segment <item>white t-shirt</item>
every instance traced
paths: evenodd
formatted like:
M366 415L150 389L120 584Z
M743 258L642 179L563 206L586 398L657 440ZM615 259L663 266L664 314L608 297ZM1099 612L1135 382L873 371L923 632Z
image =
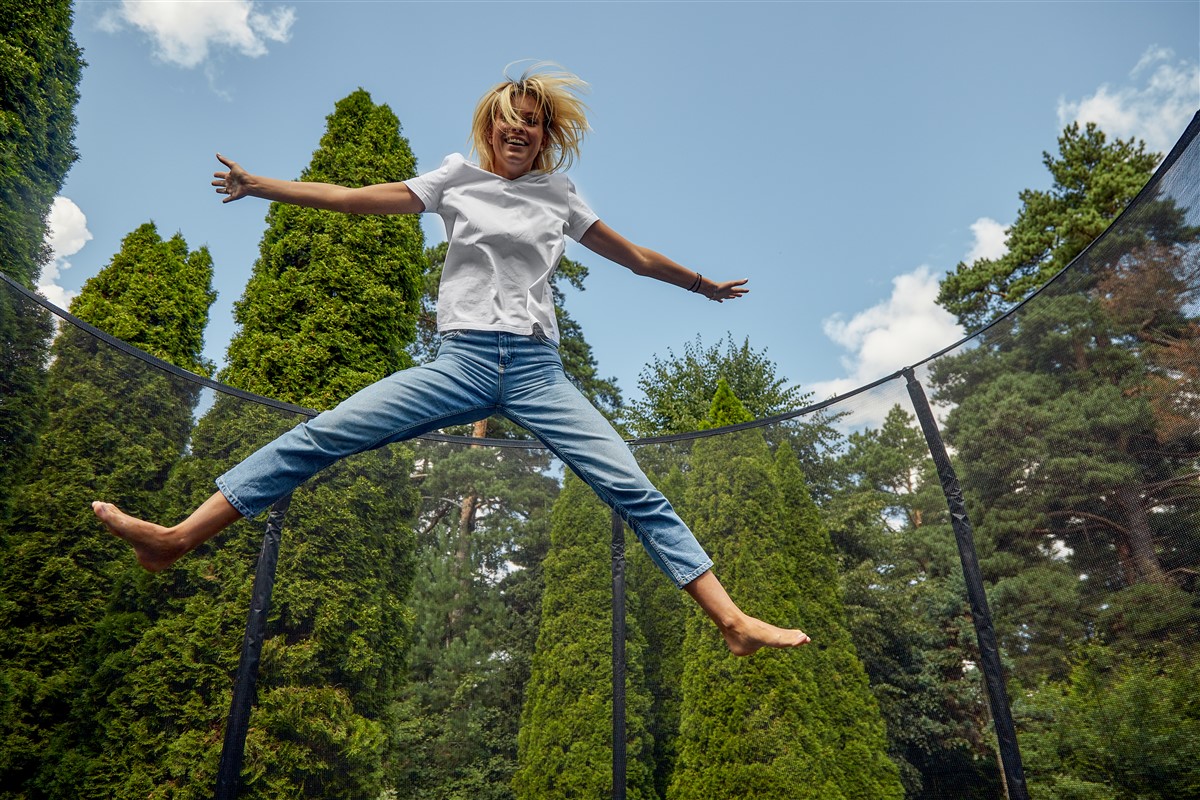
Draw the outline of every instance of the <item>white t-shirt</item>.
M487 330L532 335L535 323L555 343L559 338L551 281L565 247L564 235L578 241L599 217L578 197L573 183L562 173L531 172L511 181L467 161L461 154L449 155L438 169L404 182L422 201L427 213L438 213L444 221L449 244L439 289L438 330Z

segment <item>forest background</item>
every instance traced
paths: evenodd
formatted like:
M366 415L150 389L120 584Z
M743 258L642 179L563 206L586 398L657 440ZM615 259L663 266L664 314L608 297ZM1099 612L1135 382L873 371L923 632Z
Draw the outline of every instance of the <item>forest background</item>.
M299 492L290 512L245 777L247 797L597 797L606 794L611 743L607 626L607 513L539 449L442 446L419 441L345 462ZM1005 651L1030 779L1041 797L1189 797L1200 787L1195 699L1196 423L1196 222L1165 197L1150 199L1151 222L1127 232L1121 261L1095 259L1019 324L997 327L929 373L966 486ZM910 416L895 407L878 426L849 428L837 408L759 431L637 451L721 563L723 578L754 612L803 624L820 644L801 652L734 660L643 557L632 559L628 680L631 795L645 797L997 797L1002 791L945 504ZM204 402L195 386L151 371L71 327L56 336L46 317L6 294L3 318L3 528L0 532L1 784L7 797L205 797L211 789L259 531L249 522L160 578L144 575L91 518L86 502L100 494L142 514L172 518L210 491L212 476L298 417L226 395ZM389 371L430 358L441 247L428 248L416 220L346 217L272 205L252 276L234 310L238 327L219 378L232 386L320 410ZM1142 188L1161 156L1090 126L1069 126L1044 160L1053 188L1024 192L1005 256L963 263L941 283L939 302L969 329L990 322L1073 259ZM45 220L74 156L71 131L81 67L67 3L39 13L5 5L3 242L6 273L31 287L48 261ZM625 404L617 382L604 376L561 291L564 364L585 393L630 435L647 436L709 428L799 409L811 400L748 341L693 342L641 369L638 401ZM129 232L111 261L70 304L77 316L153 355L203 375L215 369L201 352L215 269L209 252L146 223ZM359 184L410 177L416 166L395 114L360 89L336 100L303 178ZM488 420L469 432L510 439L524 435L503 420ZM582 290L589 270L567 259L558 283Z

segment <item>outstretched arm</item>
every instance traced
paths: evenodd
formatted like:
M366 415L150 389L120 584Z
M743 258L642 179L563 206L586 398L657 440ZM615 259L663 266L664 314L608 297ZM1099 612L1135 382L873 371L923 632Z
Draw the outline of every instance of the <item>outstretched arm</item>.
M229 169L214 173L212 184L217 193L227 195L222 202L227 203L248 195L295 205L358 214L417 214L424 211L424 204L405 184L397 182L352 188L317 182L279 180L250 174L237 163L218 154L217 159Z
M715 281L689 269L650 249L633 244L601 221L596 221L580 240L581 244L596 253L631 270L636 274L652 278L700 293L712 300L719 302L729 299L736 299L750 291L744 287L746 279L722 282Z

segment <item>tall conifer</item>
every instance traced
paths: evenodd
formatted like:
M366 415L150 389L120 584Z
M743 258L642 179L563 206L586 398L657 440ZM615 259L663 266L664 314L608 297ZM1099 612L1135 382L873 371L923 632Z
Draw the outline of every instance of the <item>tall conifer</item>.
M16 495L12 522L0 545L0 623L5 631L0 644L9 701L0 713L1 785L18 795L76 797L86 786L80 743L95 725L88 684L104 660L122 647L120 629L115 643L102 629L135 626L134 620L105 617L110 595L131 565L127 548L97 525L88 503L101 496L138 514L155 517L163 511L158 492L187 442L198 389L124 354L74 326L66 326L54 344L47 398L49 422L28 482ZM127 342L186 369L205 372L210 367L201 359L203 329L213 300L211 259L204 247L191 252L180 234L164 242L151 222L130 233L108 266L86 283L70 308L76 315Z
M363 798L378 795L390 750L387 719L396 698L411 616L405 604L412 580L412 455L406 447L391 447L341 462L298 490L285 523L269 631L247 743L243 797ZM413 335L423 254L423 239L415 217L347 215L273 204L255 269L235 312L241 327L230 346L223 380L235 386L322 409L408 363L405 348ZM132 649L121 688L111 694L105 762L98 767L97 794L136 797L168 784L177 797L211 796L234 667L242 635L262 520L239 523L150 585L148 598L161 616ZM414 160L393 113L359 89L336 104L320 146L302 178L353 186L407 179L415 173ZM181 465L167 491L180 499L180 513L211 494L215 476L297 420L293 417L226 397L219 400L196 428L191 459Z
M612 791L612 704L610 552L611 515L586 484L570 476L554 507L551 548L544 565L545 583L538 643L524 705L519 740L519 767L513 781L516 796L522 800L607 797ZM627 645L627 797L654 798L651 746L644 719L650 701L641 684L640 658L644 644L636 635Z
M50 255L45 243L46 221L52 203L77 155L74 145L75 109L83 60L71 33L72 14L70 0L54 0L33 4L19 0L0 0L0 123L0 271L32 289ZM37 434L45 420L41 400L45 377L44 365L51 329L48 314L4 291L0 293L0 523L4 517L11 494L25 474Z
M799 651L763 651L743 660L733 657L700 611L693 612L687 624L679 757L668 797L679 799L722 797L775 798L900 798L903 794L894 765L887 759L882 721L844 627L833 554L794 457L784 448L776 462L758 430L714 437L697 443L693 456L688 506L697 535L713 555L718 575L749 614L805 627L815 642ZM746 421L751 417L722 380L705 424L714 427Z

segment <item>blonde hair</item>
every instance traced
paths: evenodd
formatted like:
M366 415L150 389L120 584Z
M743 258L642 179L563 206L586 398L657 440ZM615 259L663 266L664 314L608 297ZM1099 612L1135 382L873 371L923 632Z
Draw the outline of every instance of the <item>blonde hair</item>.
M588 85L577 76L550 62L538 62L526 69L518 79L508 78L485 93L476 106L472 123L472 152L478 154L480 167L492 171L494 157L489 138L495 121L499 118L512 125L522 124L521 115L514 106L514 98L528 96L535 100L544 126L544 144L532 166L533 170L549 172L568 169L579 156L582 140L589 128L586 116L586 106L578 96L587 91Z

